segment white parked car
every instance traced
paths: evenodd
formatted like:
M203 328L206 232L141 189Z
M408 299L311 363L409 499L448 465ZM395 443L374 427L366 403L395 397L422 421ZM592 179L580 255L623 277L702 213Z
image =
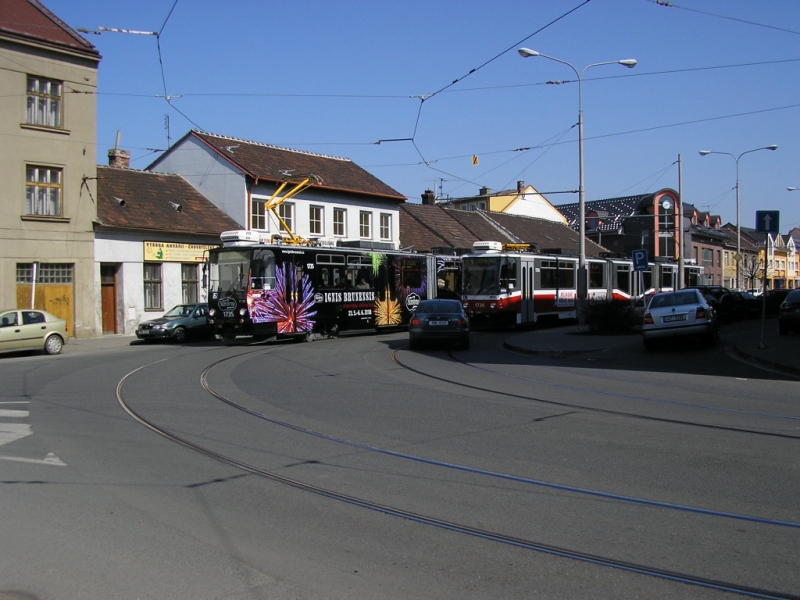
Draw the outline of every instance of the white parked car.
M645 313L642 328L644 347L650 351L658 340L682 337L698 337L711 346L716 344L719 334L717 315L702 293L696 289L684 289L674 291L657 293L650 300Z
M40 350L52 355L60 353L69 336L67 332L66 321L45 311L34 309L13 309L0 312L0 352L8 352L28 350Z

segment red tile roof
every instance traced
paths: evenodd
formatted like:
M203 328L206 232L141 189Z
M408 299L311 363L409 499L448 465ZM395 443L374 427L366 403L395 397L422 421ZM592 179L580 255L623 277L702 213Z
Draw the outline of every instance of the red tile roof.
M315 186L322 189L361 194L399 202L405 202L404 196L354 163L349 159L290 149L192 130L172 147L178 146L190 136L195 138L254 179L273 182L279 182L284 180L288 171L293 178L313 174L323 179L321 185ZM148 169L158 164L161 158L152 163ZM169 149L162 157L170 154Z
M87 55L99 60L100 56L95 47L36 0L0 0L0 36L21 41L36 42L62 49L67 49Z
M220 210L179 175L168 174L113 167L97 166L97 226L108 228L186 234L217 237L222 231L242 229L240 225Z

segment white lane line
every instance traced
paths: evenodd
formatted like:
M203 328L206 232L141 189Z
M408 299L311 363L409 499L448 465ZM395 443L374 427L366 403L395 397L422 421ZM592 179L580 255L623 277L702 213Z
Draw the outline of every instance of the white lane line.
M33 459L17 457L5 456L0 455L0 460L30 463L54 466L68 466L53 453L51 452L43 459Z
M0 409L0 417L17 418L21 418L28 417L30 413L26 410L18 410L4 409Z
M0 402L0 405L15 404L28 404L31 402L29 401L3 401L5 402Z
M9 423L0 423L0 446L17 440L32 434L32 430L30 424Z

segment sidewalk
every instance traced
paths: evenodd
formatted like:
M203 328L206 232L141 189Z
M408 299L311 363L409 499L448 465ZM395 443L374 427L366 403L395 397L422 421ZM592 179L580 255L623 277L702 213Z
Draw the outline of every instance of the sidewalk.
M794 334L781 336L778 331L777 319L769 318L764 322L762 346L762 319L756 319L739 321L723 325L720 334L720 342L727 352L744 360L784 373L800 377L800 335ZM560 358L565 358L585 353L624 347L643 347L640 334L620 335L574 335L589 329L575 325L548 329L537 329L510 336L504 343L505 348L518 352Z

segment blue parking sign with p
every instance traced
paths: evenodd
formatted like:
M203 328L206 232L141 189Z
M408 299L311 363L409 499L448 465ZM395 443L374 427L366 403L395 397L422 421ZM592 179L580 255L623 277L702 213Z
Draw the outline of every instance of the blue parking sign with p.
M647 251L643 249L638 250L632 250L632 258L634 267L634 271L646 271L648 268L648 258Z

